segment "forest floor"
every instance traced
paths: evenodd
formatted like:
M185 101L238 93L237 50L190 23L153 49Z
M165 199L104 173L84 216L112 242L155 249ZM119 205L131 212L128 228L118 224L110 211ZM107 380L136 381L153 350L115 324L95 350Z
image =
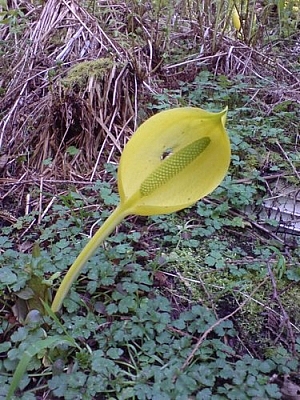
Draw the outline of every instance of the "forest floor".
M299 125L300 109L299 28L293 10L284 10L280 20L277 8L256 6L257 22L249 25L250 14L242 22L242 31L235 32L225 9L216 15L206 6L195 1L178 10L174 2L139 3L87 2L81 5L72 0L49 0L43 4L14 0L10 6L2 9L0 24L1 59L0 64L0 215L1 219L0 252L0 380L4 398L11 399L12 386L17 397L25 400L44 399L299 399L300 299L299 289L300 235L300 144ZM123 148L137 127L149 117L162 110L184 106L200 107L210 111L219 111L228 105L227 130L231 140L232 158L230 169L222 184L210 195L188 209L168 215L149 217L128 217L115 231L89 262L65 301L58 320L42 302L50 304L62 278L84 245L118 203L117 186L117 166ZM21 363L23 372L14 373Z

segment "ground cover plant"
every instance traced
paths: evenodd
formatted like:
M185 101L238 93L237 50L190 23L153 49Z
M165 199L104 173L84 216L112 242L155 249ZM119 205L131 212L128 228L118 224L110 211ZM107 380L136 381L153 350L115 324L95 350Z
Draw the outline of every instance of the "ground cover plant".
M299 258L299 118L300 110L298 2L172 2L82 2L49 0L43 3L12 0L1 4L0 36L1 44L0 164L1 224L0 247L0 398L45 399L297 399L299 395ZM61 313L53 314L49 306L67 270L89 239L118 203L116 173L121 151L136 127L157 111L193 105L214 112L228 107L227 126L232 148L232 158L229 173L217 189L192 207L174 214L127 218L88 262L79 279L65 299Z

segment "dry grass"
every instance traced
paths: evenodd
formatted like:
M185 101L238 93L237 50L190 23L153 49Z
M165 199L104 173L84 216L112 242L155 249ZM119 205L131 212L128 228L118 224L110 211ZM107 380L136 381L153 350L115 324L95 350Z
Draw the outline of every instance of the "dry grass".
M26 20L34 10L35 16L34 21L28 24L20 41L7 74L2 78L7 89L2 105L4 117L1 122L1 143L8 157L9 171L15 163L15 157L22 158L22 169L32 169L46 175L53 175L70 179L71 177L82 178L95 173L100 154L105 151L106 160L112 157L112 149L119 152L123 143L119 133L130 134L135 125L136 106L135 95L137 88L137 83L126 54L122 48L102 30L97 20L73 1L65 1L49 0L45 6L27 10ZM110 60L91 75L78 74L79 80L63 85L64 78L73 66L86 61L103 59ZM81 150L77 156L71 158L65 150L72 145ZM6 28L1 36L5 40L12 40L10 31ZM51 166L43 164L46 159L51 159Z

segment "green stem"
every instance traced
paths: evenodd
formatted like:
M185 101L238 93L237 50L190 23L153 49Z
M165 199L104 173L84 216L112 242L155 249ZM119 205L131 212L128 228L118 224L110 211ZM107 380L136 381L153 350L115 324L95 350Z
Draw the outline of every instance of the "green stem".
M124 204L120 204L107 219L85 246L72 265L65 276L60 285L57 292L52 304L51 308L54 313L59 311L64 300L69 291L70 288L81 272L85 264L90 258L94 253L100 245L110 234L115 228L124 218L130 214L128 203Z

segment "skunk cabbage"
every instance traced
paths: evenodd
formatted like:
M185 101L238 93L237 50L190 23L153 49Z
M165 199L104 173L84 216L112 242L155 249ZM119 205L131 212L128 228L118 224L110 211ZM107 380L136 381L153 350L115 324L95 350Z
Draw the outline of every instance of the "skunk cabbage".
M125 217L131 214L146 216L171 213L186 208L213 191L220 184L227 172L230 161L230 143L225 128L227 108L219 113L211 113L198 108L185 107L163 111L150 118L139 127L125 147L121 157L118 172L118 187L120 198L120 203L83 249L67 273L58 290L52 305L53 312L58 312L72 283L76 280L84 265L103 241Z

